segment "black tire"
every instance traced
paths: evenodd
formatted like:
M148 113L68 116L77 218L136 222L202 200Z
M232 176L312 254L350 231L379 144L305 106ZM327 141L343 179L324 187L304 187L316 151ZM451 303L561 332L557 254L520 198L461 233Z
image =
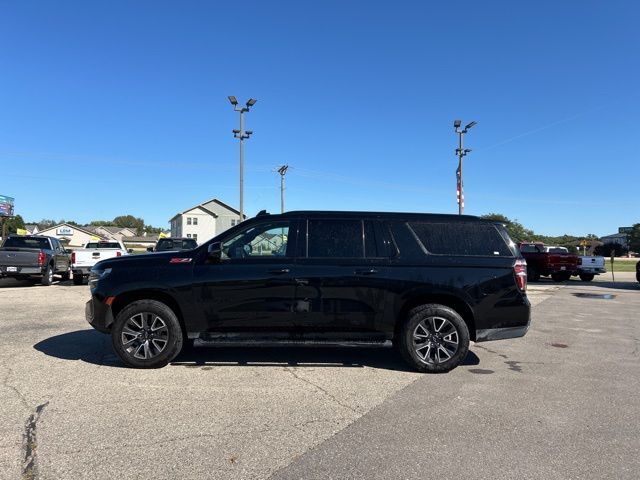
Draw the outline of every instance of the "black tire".
M589 282L593 280L595 275L594 274L582 273L583 274L579 274L579 276L582 281Z
M52 284L53 280L53 267L50 263L46 268L44 272L41 280L41 284L44 286L49 286Z
M556 272L551 274L551 277L554 282L561 282L565 280L565 276L564 276L563 272Z
M73 281L74 285L82 285L84 281L84 276L81 274L76 274L74 273L73 277Z
M68 270L60 274L61 276L61 281L68 281L70 278L70 270Z
M179 354L183 345L183 335L181 326L174 312L166 305L156 300L139 300L130 304L118 313L112 328L112 344L116 353L127 366L138 368L159 368L165 366ZM163 324L161 336L151 337L152 331L158 320ZM137 325L142 324L139 331L141 338L136 337L132 333L138 333Z
M527 277L528 281L533 282L538 282L540 279L540 275L536 269L532 266L527 266Z
M469 333L467 325L458 313L450 307L438 304L427 304L415 308L410 311L399 333L397 344L399 351L407 363L420 372L435 373L447 372L458 366L466 357L469 347ZM430 340L426 338L424 342L413 342L415 331L423 337L430 336ZM457 337L456 351L452 351L451 341L454 337L454 330ZM449 358L441 359L441 350L447 351ZM439 323L441 328L440 333L446 333L435 338L438 334L438 322L442 320L447 321ZM439 345L432 357L432 346ZM426 347L419 347L423 343ZM431 344L431 338L435 342Z

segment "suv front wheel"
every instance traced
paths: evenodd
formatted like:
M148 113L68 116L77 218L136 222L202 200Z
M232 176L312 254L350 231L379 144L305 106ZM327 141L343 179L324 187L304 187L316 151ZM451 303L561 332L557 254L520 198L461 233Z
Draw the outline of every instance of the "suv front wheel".
M447 372L458 366L466 357L469 347L469 332L466 324L459 314L449 307L438 304L427 304L415 308L410 311L401 331L398 344L403 358L418 371L432 373Z
M112 329L112 342L115 352L126 365L136 368L157 368L165 366L178 355L182 348L183 336L180 324L173 310L166 305L156 300L139 300L130 304L118 313Z

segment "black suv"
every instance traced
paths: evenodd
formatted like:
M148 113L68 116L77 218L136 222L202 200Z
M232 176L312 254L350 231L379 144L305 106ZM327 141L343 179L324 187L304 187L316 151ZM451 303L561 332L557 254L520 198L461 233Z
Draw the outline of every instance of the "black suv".
M187 345L364 345L395 345L410 365L423 372L449 371L465 359L470 340L477 342L524 336L530 325L530 304L526 295L526 264L501 224L470 216L400 213L328 212L293 212L277 215L262 214L232 228L193 250L121 257L100 261L92 270L89 283L92 296L86 307L86 318L93 327L112 336L113 348L127 366L149 368L165 366Z

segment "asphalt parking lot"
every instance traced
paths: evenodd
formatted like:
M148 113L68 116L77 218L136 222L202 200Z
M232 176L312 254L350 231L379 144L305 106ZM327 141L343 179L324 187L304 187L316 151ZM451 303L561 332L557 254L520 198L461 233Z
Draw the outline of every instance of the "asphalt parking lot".
M631 274L619 274L615 284L604 278L590 284L577 281L560 284L545 281L529 286L533 305L533 326L525 338L473 345L464 365L445 375L424 375L411 372L392 350L305 349L199 349L163 369L147 371L124 368L112 351L109 337L92 330L84 320L84 304L88 298L88 287L66 282L43 288L0 279L0 405L0 479L158 478L238 479L455 478L517 479L640 478L640 288Z

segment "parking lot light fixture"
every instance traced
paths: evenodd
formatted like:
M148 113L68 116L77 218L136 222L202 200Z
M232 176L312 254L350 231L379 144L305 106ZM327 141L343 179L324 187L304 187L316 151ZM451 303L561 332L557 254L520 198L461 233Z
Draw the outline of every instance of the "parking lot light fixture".
M244 131L244 113L248 112L252 106L256 103L256 99L251 98L246 102L246 106L239 106L235 96L228 96L229 101L233 106L235 111L239 113L240 117L240 128L232 130L234 137L239 139L240 147L240 158L239 201L239 212L240 222L244 221L244 140L249 138L253 131L250 130Z
M456 194L458 206L458 212L461 216L464 211L464 201L463 178L463 159L467 154L471 152L471 149L465 149L463 146L463 138L470 128L472 128L477 124L476 120L469 123L462 129L460 128L462 123L461 120L454 120L454 131L459 137L459 145L455 152L459 159L459 163L456 172Z

